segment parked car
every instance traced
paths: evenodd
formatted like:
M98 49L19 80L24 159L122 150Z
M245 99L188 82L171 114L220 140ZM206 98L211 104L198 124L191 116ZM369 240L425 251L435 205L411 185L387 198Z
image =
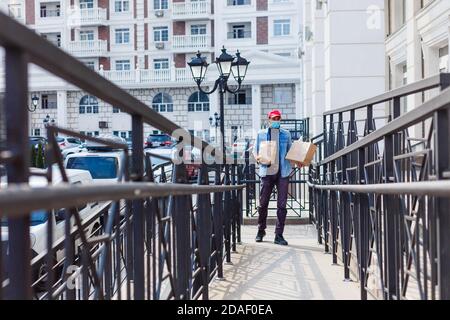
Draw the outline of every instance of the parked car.
M45 137L39 136L30 136L29 139L29 145L37 149L39 144L42 144L40 145L45 146L47 143L47 139Z
M67 149L68 148L79 147L82 143L83 142L79 139L71 137L58 137L60 136L56 137L56 140L61 150Z
M145 145L146 148L151 148L164 147L173 146L174 144L172 137L166 134L150 134L147 138Z
M65 162L65 168L70 169L86 170L90 172L92 178L95 183L109 182L113 182L117 181L122 165L122 152L118 151L103 152L91 151L83 151L83 152L67 155Z
M30 237L31 243L32 259L43 253L47 250L47 241L48 215L45 210L36 210L30 214ZM100 216L109 208L110 202L101 202L99 203L90 203L77 207L82 222L90 221L85 230L88 237L97 233L101 226ZM65 234L65 217L66 209L61 209L51 216L51 224L53 231L54 242L55 244L61 241ZM70 185L79 185L89 184L93 182L91 175L87 171L77 170L66 170ZM46 274L46 259L44 258L34 265L32 270L33 274L33 283ZM33 187L43 187L48 185L47 179L42 176L30 176L29 186ZM7 219L1 219L1 232L3 241L8 242L8 223ZM53 185L64 184L59 170L55 169L52 174L53 178ZM64 258L64 247L55 252L54 261L55 265ZM44 276L43 280L39 281L35 287L39 291L46 288L46 281ZM45 171L41 169L32 169L31 173L36 172L44 173ZM81 243L79 237L75 241L77 248ZM6 186L6 181L2 181L2 188Z
M61 153L63 157L63 159L66 159L68 155L69 155L82 152L87 150L83 147L82 143L81 145L73 147L66 148L61 151Z

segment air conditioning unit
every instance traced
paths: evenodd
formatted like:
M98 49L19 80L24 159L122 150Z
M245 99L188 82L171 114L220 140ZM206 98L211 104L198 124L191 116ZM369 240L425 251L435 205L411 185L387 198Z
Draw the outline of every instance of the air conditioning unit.
M165 43L163 42L156 42L155 45L156 48L160 50L164 49L165 47Z
M164 11L162 10L158 10L156 11L155 12L155 16L158 17L164 17Z
M102 129L107 129L108 127L108 122L104 121L100 121L99 124L99 128Z

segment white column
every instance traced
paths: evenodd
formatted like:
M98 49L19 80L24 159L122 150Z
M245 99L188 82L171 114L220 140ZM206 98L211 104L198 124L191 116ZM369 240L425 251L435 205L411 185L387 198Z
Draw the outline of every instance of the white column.
M67 127L67 116L68 118L67 109L67 91L61 90L62 91L57 91L57 117L56 122L58 126L63 127Z
M256 136L261 127L261 85L252 85L252 133L248 135L250 135L256 138Z

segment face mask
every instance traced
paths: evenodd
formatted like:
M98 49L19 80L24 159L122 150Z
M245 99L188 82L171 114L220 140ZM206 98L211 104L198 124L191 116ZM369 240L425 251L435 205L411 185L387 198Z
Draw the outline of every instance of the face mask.
M281 125L280 121L273 121L271 124L271 128L275 129L279 129Z

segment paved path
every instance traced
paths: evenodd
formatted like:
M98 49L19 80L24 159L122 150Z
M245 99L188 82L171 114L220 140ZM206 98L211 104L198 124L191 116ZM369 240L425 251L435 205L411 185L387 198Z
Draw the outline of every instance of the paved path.
M210 291L210 298L214 300L239 300L243 299L248 300L256 299L261 300L350 300L359 299L359 284L355 282L343 282L343 265L332 265L331 255L324 253L323 246L317 244L315 227L311 225L296 226L286 226L285 237L289 243L288 247L277 246L273 244L273 226L269 226L267 232L264 243L257 244L253 241L256 234L256 226L244 226L242 230L242 245L238 245L237 252L232 254L233 265L224 265L224 272L225 280L213 280Z

